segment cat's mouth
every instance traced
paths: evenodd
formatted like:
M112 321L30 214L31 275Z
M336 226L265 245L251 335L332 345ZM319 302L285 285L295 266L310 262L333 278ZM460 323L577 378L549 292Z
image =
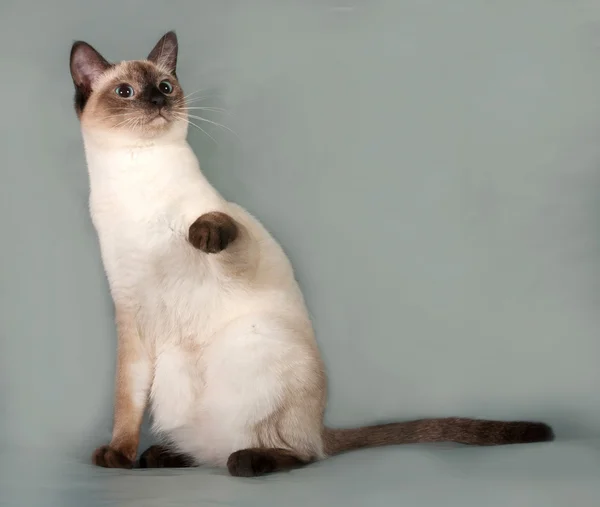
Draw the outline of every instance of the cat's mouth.
M170 121L170 118L165 111L159 111L155 116L150 119L149 123L155 125L159 125L164 124Z

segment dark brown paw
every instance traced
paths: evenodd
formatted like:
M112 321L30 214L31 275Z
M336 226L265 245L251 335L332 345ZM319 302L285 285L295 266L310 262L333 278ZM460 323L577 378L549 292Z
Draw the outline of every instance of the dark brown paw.
M150 447L142 453L139 459L139 468L183 468L192 466L192 460L188 457L184 455L171 452L168 448L159 445L155 445Z
M121 452L106 445L95 450L92 456L92 462L94 465L106 468L116 468L131 469L133 466L133 460L130 459Z
M229 215L219 212L210 212L199 217L189 228L189 241L194 247L207 253L217 253L223 250L236 239L238 232L238 228L235 222Z
M248 449L233 452L228 459L227 465L230 475L238 477L254 477L274 472L277 468L277 459L267 452L262 452L259 450Z

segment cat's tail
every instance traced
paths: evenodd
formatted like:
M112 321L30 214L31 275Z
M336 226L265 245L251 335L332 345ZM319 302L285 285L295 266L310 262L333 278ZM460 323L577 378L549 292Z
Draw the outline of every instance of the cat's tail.
M325 453L329 456L361 448L403 444L444 442L452 442L471 445L486 446L553 441L554 437L553 429L545 423L521 421L498 421L463 418L437 418L385 424L349 429L337 429L325 428L324 435Z

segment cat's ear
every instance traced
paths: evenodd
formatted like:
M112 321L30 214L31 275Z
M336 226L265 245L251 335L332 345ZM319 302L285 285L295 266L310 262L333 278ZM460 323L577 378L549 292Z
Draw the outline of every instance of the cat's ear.
M82 41L77 41L72 46L70 58L70 68L72 77L76 88L85 94L91 94L95 80L112 66L90 45Z
M163 68L172 74L176 76L176 71L178 51L178 42L177 37L174 31L170 31L163 36L157 43L146 59Z

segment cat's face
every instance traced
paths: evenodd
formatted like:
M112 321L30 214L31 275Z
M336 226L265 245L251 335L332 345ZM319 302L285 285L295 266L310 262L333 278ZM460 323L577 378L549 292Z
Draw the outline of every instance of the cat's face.
M146 60L136 61L127 61L111 65L93 48L85 42L75 42L72 48L70 63L71 73L75 87L75 109L83 126L104 129L113 133L131 134L144 138L152 138L174 129L185 132L187 119L184 95L176 76L176 69L178 44L175 33L171 31L161 38Z

